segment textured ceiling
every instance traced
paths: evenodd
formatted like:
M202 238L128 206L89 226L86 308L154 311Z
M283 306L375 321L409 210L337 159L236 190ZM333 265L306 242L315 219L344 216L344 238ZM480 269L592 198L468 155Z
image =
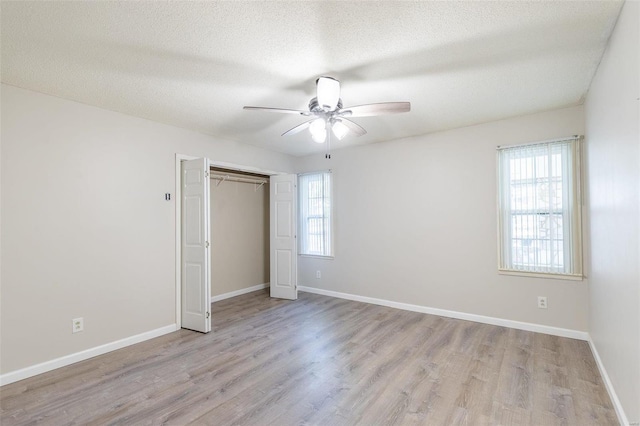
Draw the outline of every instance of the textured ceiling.
M1 2L2 79L4 83L190 129L223 138L296 155L320 152L325 148L313 142L307 132L281 138L282 132L304 121L304 117L242 110L243 105L304 109L315 92L315 79L322 74L341 79L344 106L387 101L411 101L413 110L406 114L352 119L369 131L367 135L334 143L333 148L389 140L582 103L623 2L618 1L490 2L365 1L221 2Z

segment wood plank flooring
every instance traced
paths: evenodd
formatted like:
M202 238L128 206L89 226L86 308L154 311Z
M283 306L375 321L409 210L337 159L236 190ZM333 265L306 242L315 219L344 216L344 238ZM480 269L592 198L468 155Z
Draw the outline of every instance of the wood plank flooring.
M206 335L183 330L0 388L1 421L3 426L42 424L144 425L149 424L188 425L610 425L619 424L587 342L417 313L305 293L297 301L271 300L265 290L214 303L212 312L213 332Z

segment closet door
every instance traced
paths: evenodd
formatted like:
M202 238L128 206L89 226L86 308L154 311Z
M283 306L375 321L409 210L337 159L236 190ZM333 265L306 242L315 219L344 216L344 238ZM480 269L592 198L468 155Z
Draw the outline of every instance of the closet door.
M209 161L206 157L182 162L182 227L181 232L182 268L181 301L182 327L205 333L211 331L210 308L210 256L209 252L210 228L210 216Z
M295 300L297 296L297 251L296 234L297 230L296 217L296 209L297 195L296 187L297 175L272 175L270 179L270 291L271 297Z

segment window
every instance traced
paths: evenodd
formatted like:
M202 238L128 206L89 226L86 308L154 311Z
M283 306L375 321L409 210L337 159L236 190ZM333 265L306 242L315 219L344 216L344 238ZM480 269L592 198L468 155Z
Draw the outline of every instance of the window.
M331 172L327 171L299 175L299 199L300 209L300 255L332 256L331 219Z
M498 147L499 265L499 271L520 273L551 274L566 278L582 278L580 174L580 137L520 146Z

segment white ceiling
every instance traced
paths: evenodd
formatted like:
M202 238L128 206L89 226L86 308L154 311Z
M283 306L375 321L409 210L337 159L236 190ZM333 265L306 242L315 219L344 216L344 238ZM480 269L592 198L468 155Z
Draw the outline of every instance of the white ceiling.
M315 92L315 79L321 75L331 75L342 81L342 98L345 106L387 101L411 101L411 113L353 119L369 131L367 135L334 143L333 148L389 140L582 103L622 5L622 1L478 2L387 1L191 2L1 2L2 79L5 83L209 134L295 155L323 152L324 146L313 143L307 131L287 138L279 134L304 121L304 117L242 110L243 105L304 109Z

